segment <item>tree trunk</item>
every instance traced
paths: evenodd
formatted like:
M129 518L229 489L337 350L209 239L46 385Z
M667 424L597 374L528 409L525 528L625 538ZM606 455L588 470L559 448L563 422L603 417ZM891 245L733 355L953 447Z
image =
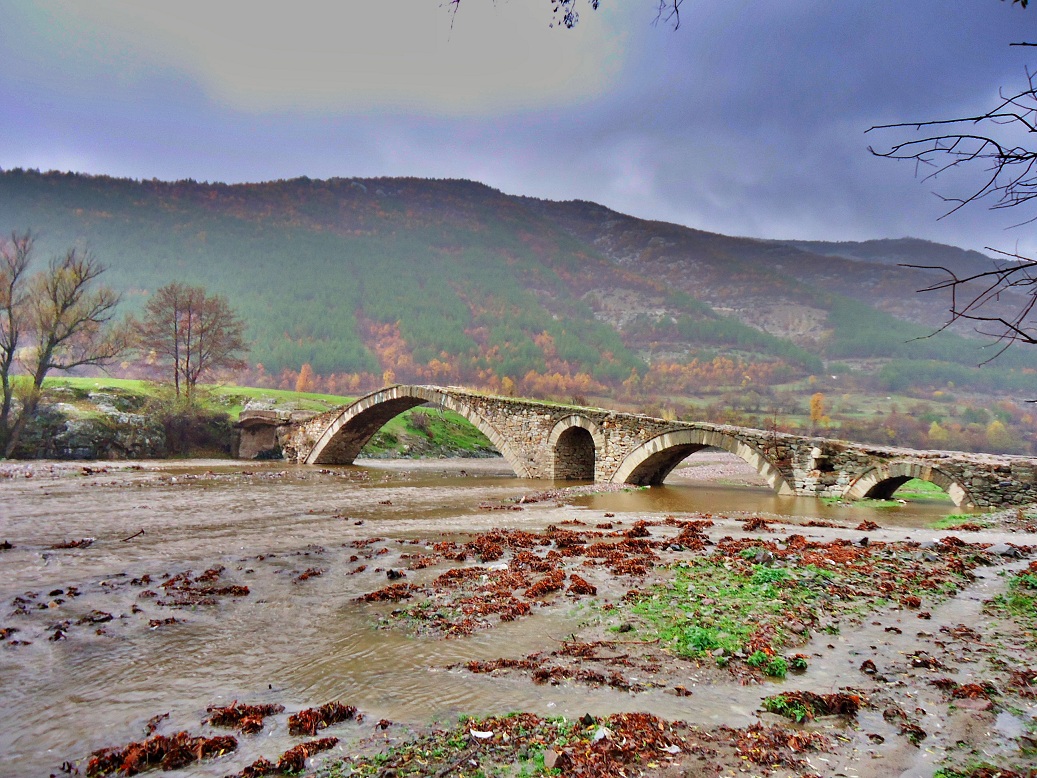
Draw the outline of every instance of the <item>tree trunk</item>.
M34 386L26 398L22 409L11 428L4 449L4 457L11 458L28 421L35 417L41 393L40 389Z

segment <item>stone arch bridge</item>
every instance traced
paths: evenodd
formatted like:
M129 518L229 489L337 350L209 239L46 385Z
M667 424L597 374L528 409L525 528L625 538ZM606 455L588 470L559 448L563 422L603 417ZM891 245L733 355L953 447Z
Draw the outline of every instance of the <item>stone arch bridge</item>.
M425 404L457 412L486 435L519 477L657 485L688 455L710 446L734 453L758 471L778 494L852 499L889 497L905 482L916 477L942 487L958 506L1020 505L1037 502L1037 460L1020 457L899 449L724 425L674 421L612 411L482 394L455 387L394 385L372 393L347 406L305 419L293 420L270 411L243 412L240 422L242 458L280 450L286 459L309 464L351 464L369 439L390 419L408 409Z

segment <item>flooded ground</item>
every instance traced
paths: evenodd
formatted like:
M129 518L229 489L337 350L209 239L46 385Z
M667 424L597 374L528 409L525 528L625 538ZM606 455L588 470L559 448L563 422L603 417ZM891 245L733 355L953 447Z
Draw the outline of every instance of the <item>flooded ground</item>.
M636 691L606 684L534 683L520 673L475 674L462 668L469 661L524 657L576 638L605 640L614 628L603 613L635 586L661 579L659 573L617 584L589 559L580 570L601 590L597 597L549 597L523 617L453 639L406 628L382 629L392 605L357 601L390 583L389 571L399 571L415 587L426 586L455 565L434 545L504 528L534 533L566 523L573 528L612 524L621 531L647 519L657 540L677 535L678 527L661 519L711 516L710 541L761 535L744 523L752 515L792 522L762 532L799 533L811 541L933 541L948 534L924 528L956 509L949 503L898 506L895 510L827 506L812 500L775 497L728 457L717 454L675 474L667 486L515 504L523 495L551 490L560 485L514 478L503 461L373 461L357 467L329 468L234 462L4 465L0 484L0 723L0 776L84 773L90 752L145 738L148 721L163 715L153 731L215 733L203 720L207 707L235 702L282 704L288 711L256 735L240 736L234 754L192 764L172 775L220 776L238 771L259 757L272 758L299 742L283 725L288 713L337 699L359 708L366 720L327 730L343 740L324 757L342 758L383 719L385 739L435 724L453 724L460 714L481 716L516 711L574 719L636 710L705 727L746 727L760 720L761 698L787 685L829 692L868 680L858 668L865 653L881 668L903 663L920 624L936 635L941 624L979 624L982 604L1005 587L1004 569L1026 568L1027 559L1012 556L977 571L958 597L935 603L925 625L903 609L862 620L852 632L820 634L803 651L812 654L808 683L722 675L689 663L631 672ZM845 775L931 775L946 746L925 750L901 743L880 709L862 713L865 730L891 743L867 754L863 730L852 736L853 748L833 757ZM1033 709L1016 706L981 724L1015 741L1033 731ZM969 543L1037 544L1035 536L992 530L968 533ZM678 561L686 550L657 541L660 564ZM936 706L936 692L918 682L927 705ZM678 675L691 696L672 693ZM878 524L865 534L853 528L866 520ZM668 674L668 685L649 681L653 673ZM839 527L806 527L810 518ZM953 724L925 721L929 731ZM1011 746L1014 765L1026 760Z

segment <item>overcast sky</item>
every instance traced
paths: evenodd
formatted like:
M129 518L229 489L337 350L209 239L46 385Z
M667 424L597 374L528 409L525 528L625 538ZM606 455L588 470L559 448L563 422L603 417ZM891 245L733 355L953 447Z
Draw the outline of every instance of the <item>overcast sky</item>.
M596 12L583 0L581 23L573 31L551 27L550 0L463 0L455 16L441 0L285 2L272 0L48 0L0 0L0 168L60 169L129 177L237 182L298 177L408 176L476 179L513 194L596 201L620 211L729 234L782 238L850 240L911 235L973 248L988 246L1037 253L1037 226L1004 229L1034 213L993 213L978 205L939 221L947 206L932 193L961 194L965 182L921 182L911 165L874 158L866 149L904 136L864 134L874 124L972 114L992 106L1001 87L1019 87L1037 63L1037 50L1009 46L1010 41L1037 40L1037 6L1026 10L998 0L685 0L679 29L654 23L656 0L604 0Z

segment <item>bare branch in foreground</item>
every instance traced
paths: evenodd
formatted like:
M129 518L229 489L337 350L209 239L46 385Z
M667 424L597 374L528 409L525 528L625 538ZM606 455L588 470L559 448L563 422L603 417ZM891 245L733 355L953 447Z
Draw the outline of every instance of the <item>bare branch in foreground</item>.
M883 158L913 161L918 166L932 169L922 180L934 179L952 169L978 167L982 172L980 183L963 196L941 196L946 202L954 204L945 216L958 210L970 203L989 198L994 201L990 208L995 210L1016 207L1037 198L1037 151L1022 144L1037 132L1037 75L1027 72L1027 87L1013 94L1001 93L1001 101L988 112L952 119L900 123L872 126L867 132L898 129L937 130L927 136L898 142L883 151L869 146L870 153Z
M976 332L993 339L1001 346L991 359L996 358L1012 345L1018 343L1037 345L1037 321L1032 319L1037 303L1037 260L987 247L987 250L998 254L1003 259L996 261L993 269L962 276L945 267L906 264L901 266L916 269L942 271L947 277L917 291L922 292L950 292L949 320L937 331L942 331L960 320L977 323ZM1008 292L1023 294L1024 302L1014 307L1010 315L990 310Z

